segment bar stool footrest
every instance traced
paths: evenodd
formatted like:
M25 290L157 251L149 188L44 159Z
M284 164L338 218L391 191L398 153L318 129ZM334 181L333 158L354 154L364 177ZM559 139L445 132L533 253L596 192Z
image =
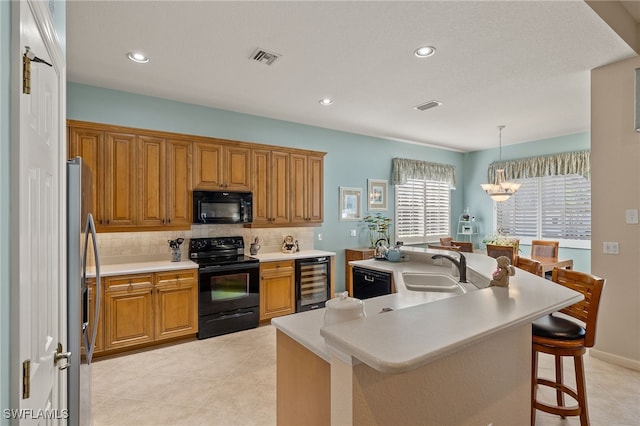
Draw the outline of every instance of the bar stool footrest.
M561 417L570 416L579 416L582 410L579 405L565 406L550 405L536 400L534 404L535 408L548 413L563 416ZM550 380L538 378L537 380L537 384L549 387L555 390L559 390L565 394L570 396L576 401L578 401L578 396L577 391L563 384L554 382Z

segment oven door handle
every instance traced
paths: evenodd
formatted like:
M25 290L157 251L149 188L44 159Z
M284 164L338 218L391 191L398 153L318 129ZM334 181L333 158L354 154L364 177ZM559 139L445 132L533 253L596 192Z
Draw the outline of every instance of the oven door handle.
M217 265L207 266L199 268L199 273L223 272L235 270L243 270L255 268L259 268L259 263L241 263L234 265Z

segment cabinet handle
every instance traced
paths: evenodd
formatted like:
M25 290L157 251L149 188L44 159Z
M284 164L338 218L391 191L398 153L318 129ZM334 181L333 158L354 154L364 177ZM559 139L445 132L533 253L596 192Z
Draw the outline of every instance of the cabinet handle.
M168 219L167 222L168 223L170 224L171 223L171 219Z
M132 281L129 281L129 284L128 291L131 291L132 289Z

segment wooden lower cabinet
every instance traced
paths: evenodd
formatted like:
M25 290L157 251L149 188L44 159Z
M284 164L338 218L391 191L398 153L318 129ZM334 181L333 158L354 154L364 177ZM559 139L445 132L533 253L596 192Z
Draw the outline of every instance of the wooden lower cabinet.
M295 313L296 304L295 297L295 269L293 260L287 260L285 261L261 262L260 267L260 319L261 321L284 315Z
M156 274L155 317L155 340L162 340L197 332L198 326L197 285L197 275L192 271L176 271Z
M153 317L153 275L135 275L112 277L105 278L105 303L104 307L105 345L105 350L151 342L154 340Z
M177 337L196 334L197 330L197 290L197 269L142 274L137 274L107 277L103 278L103 317L99 324L97 339L104 335L104 350L106 351L148 344Z
M370 259L374 257L375 249L367 248L357 248L353 249L345 249L345 288L348 292L350 296L353 296L353 268L349 264L350 261L365 260Z

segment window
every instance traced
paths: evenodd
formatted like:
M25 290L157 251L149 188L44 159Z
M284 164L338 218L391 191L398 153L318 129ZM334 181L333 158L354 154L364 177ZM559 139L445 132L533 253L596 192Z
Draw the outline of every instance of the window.
M591 182L582 176L573 174L517 179L512 180L522 184L518 192L508 200L497 204L496 211L496 222L505 234L517 236L525 243L533 239L549 239L560 240L565 246L586 248L590 247L591 229Z
M407 179L405 184L396 184L396 239L405 243L423 243L444 236L450 235L450 193L451 187L449 183L439 181L420 179Z

